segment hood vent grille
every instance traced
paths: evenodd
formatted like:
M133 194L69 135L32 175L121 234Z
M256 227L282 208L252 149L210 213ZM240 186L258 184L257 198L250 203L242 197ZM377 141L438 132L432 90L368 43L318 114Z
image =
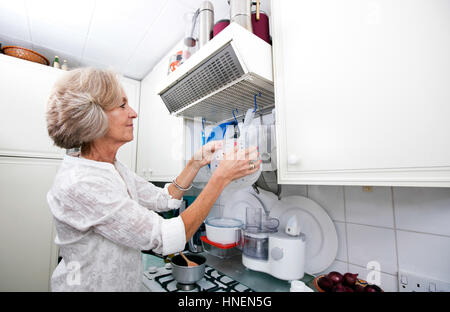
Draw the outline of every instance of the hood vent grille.
M162 80L157 92L170 113L175 116L192 119L203 118L212 123L233 119L233 113L237 110L236 117L245 114L249 108L255 108L255 95L257 95L257 111L274 106L274 88L272 70L272 46L266 42L236 23L232 23L222 31L199 50L174 72L168 75L166 79Z
M200 117L205 117L207 121L217 122L226 120L232 118L232 109L238 109L236 116L242 115L246 113L248 109L254 107L254 95L261 92L261 97L257 97L258 110L274 106L274 94L272 85L253 78L251 74L248 74L210 95L206 98L196 102L176 114L177 116L181 116L193 119Z
M238 79L244 74L244 70L240 64L234 51L230 45L228 45L196 68L189 74L167 90L161 94L161 98L171 113L175 112L223 87L228 84Z

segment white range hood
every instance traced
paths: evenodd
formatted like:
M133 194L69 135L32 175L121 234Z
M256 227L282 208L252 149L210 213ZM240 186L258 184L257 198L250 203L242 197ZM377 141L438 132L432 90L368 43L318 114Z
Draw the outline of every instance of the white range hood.
M248 109L254 106L254 96L258 94L257 100L258 110L274 106L274 93L272 69L272 46L236 23L232 23L200 49L184 63L162 81L158 93L171 114L191 119L198 118L204 118L209 122L218 122L233 118L233 110L238 109L236 116L245 114Z

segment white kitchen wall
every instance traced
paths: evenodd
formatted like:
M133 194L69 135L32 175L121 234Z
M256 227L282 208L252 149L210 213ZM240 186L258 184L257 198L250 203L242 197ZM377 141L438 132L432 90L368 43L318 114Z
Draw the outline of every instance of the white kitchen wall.
M450 282L450 188L444 188L373 187L370 191L364 191L362 186L320 186L282 185L281 197L293 195L305 196L315 201L325 209L335 224L338 236L339 246L336 260L324 273L333 271L358 273L360 278L366 279L369 270L366 266L371 261L377 261L380 265L381 287L386 291L398 291L397 273L402 270L444 281ZM222 195L212 209L211 216L217 214L227 199Z

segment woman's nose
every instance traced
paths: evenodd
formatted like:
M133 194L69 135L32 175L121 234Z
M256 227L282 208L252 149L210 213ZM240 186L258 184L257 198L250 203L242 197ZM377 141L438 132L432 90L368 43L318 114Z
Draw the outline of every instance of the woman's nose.
M131 109L130 114L130 118L137 118L137 114L134 110L134 109L130 107L130 111Z

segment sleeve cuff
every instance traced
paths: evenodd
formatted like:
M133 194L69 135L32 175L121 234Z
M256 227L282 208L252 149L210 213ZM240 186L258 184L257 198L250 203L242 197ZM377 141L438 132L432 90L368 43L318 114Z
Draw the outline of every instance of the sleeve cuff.
M167 196L168 199L167 200L168 208L171 209L176 209L180 207L182 202L182 200L176 199L171 196L168 190L168 188L171 183L167 183L164 187L164 192Z
M186 242L186 237L184 224L181 216L169 219L164 219L161 226L162 240L162 245L163 247L162 254L166 255L178 252L184 250Z

